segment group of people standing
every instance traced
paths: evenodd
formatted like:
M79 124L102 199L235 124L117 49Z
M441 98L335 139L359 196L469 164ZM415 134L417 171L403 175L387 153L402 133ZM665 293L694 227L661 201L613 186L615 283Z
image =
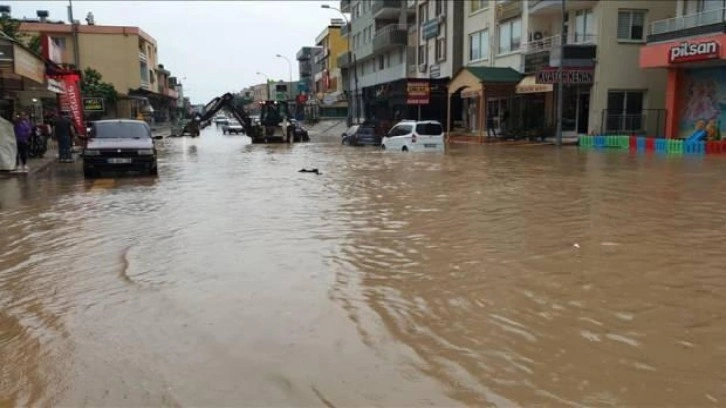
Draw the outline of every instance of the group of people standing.
M71 121L65 114L53 115L42 125L33 125L25 112L21 112L16 118L14 125L14 130L16 141L17 150L16 165L14 172L20 172L27 173L29 169L27 162L32 152L41 157L47 149L47 140L51 137L58 142L59 158L60 163L73 163L72 150L73 139L77 134Z

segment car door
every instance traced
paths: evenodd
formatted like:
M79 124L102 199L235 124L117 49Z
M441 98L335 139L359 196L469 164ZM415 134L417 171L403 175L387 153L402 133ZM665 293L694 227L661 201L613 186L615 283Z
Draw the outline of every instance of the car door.
M403 149L404 147L408 150L414 150L416 147L413 141L414 125L412 124L399 124L399 132L395 138L398 140L398 144L399 148Z
M401 140L398 136L401 132L400 125L397 125L391 128L386 136L383 141L383 145L388 149L400 149L402 145L400 144Z
M431 150L440 149L443 145L443 128L438 122L423 122L416 125L416 133L419 140L417 143L422 150Z

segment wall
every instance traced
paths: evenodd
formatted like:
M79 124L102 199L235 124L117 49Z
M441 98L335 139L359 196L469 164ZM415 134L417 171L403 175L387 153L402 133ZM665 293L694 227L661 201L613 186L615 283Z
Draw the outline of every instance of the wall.
M666 70L643 70L639 68L640 49L645 42L632 43L624 42L617 40L618 9L648 9L646 20L646 32L650 22L674 16L676 3L672 1L619 1L611 0L598 2L594 9L595 18L598 22L597 43L597 64L595 70L595 81L591 90L589 126L591 130L599 131L601 126L603 110L607 109L607 100L608 90L646 90L644 105L644 109L665 109Z
M464 20L463 25L464 29L463 42L463 66L489 66L490 64L492 51L491 44L495 34L493 22L493 9L489 6L471 13L470 1L464 1ZM484 29L489 29L490 45L490 54L489 58L475 61L470 61L469 56L470 42L469 35Z
M103 81L112 83L118 92L126 95L130 90L139 88L141 80L139 66L138 47L139 37L135 35L83 34L79 34L79 42L81 69L89 67L95 69L103 75ZM157 65L149 59L148 66L152 69Z

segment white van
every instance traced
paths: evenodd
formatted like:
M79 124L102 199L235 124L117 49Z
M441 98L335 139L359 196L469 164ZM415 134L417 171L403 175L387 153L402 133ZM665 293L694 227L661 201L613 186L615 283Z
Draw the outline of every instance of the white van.
M404 120L395 125L382 140L382 148L387 150L408 152L409 151L443 151L445 148L444 133L443 126L437 121L422 121Z

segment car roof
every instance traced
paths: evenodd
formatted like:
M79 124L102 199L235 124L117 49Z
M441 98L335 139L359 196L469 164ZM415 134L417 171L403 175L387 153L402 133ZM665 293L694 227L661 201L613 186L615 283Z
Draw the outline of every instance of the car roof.
M421 120L423 121L411 120L406 119L398 122L398 123L413 124L437 124L441 125L442 124L438 121L432 120Z
M137 124L148 125L145 121L129 119L108 119L104 120L100 120L92 122L96 124L101 124L120 123L124 123Z

